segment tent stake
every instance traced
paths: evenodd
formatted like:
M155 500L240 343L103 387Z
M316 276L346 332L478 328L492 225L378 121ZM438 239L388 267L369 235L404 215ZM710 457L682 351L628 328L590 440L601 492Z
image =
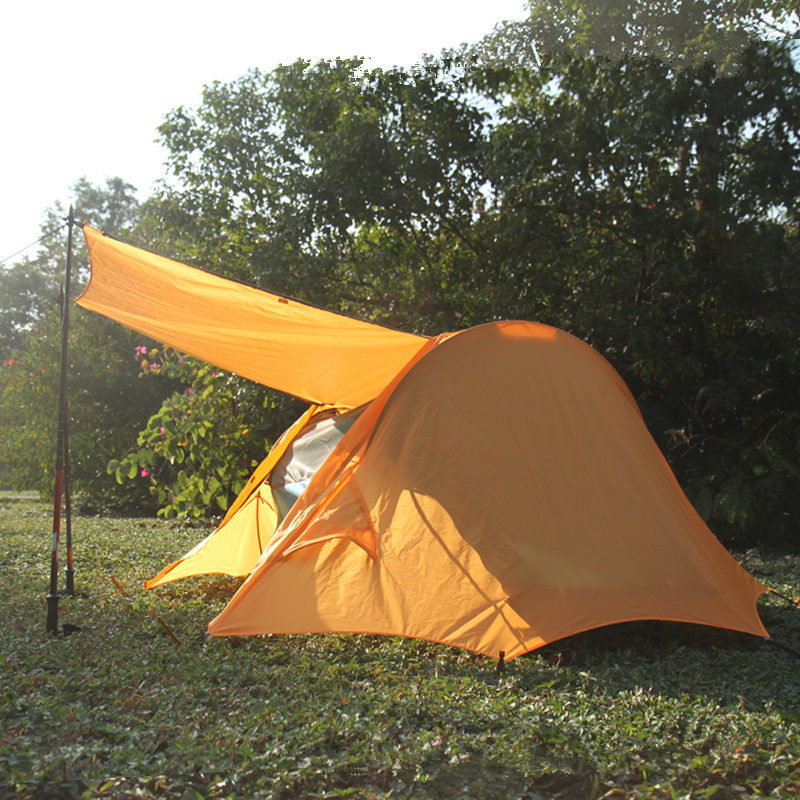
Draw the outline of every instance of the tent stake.
M47 631L54 634L58 633L58 608L59 604L58 583L58 552L60 532L62 493L64 487L65 457L68 448L67 437L67 420L68 414L67 395L68 347L72 241L72 232L74 221L73 207L70 206L68 220L68 237L65 276L62 299L61 363L58 416L58 426L55 467L53 526L51 550L51 565L49 593L47 597ZM66 486L67 492L66 512L67 516L68 582L70 578L69 571L72 567L71 512L69 497L69 477L67 468Z

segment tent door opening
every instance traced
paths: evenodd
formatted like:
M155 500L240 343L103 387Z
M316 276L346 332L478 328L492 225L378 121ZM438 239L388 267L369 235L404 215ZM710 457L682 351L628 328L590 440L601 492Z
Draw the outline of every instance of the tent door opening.
M313 476L363 411L364 406L338 414L333 413L314 419L289 446L270 474L269 483L276 503L279 524L305 490Z

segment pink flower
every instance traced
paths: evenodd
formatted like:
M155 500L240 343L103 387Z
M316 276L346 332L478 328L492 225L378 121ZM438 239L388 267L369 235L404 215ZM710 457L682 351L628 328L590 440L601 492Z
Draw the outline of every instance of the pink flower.
M162 439L164 439L166 435L164 426L161 426L160 429L160 434Z
M149 469L147 467L143 467L140 473L141 478L142 477L147 477L150 473Z
M134 351L137 357L142 356L147 354L147 350L146 346L141 345L134 348Z

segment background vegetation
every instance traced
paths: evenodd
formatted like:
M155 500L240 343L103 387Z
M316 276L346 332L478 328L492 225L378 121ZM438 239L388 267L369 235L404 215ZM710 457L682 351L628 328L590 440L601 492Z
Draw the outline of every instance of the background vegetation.
M796 517L800 500L800 285L797 198L800 194L800 79L792 49L799 4L737 2L680 4L583 1L579 3L532 3L529 20L500 27L483 42L435 57L414 68L371 69L358 60L291 64L208 86L198 107L173 109L159 130L171 176L154 195L138 205L131 188L116 178L100 188L81 181L74 187L78 216L117 236L181 260L351 314L430 334L501 318L533 319L566 328L602 351L631 386L654 436L699 512L727 542L797 544ZM84 507L160 507L162 514L213 514L220 511L299 406L267 390L161 350L158 346L76 310L71 375L74 483ZM0 271L0 327L4 361L0 375L0 484L49 489L58 348L53 308L63 256L63 235L49 238L38 254ZM43 231L57 226L65 211L56 205L45 217Z

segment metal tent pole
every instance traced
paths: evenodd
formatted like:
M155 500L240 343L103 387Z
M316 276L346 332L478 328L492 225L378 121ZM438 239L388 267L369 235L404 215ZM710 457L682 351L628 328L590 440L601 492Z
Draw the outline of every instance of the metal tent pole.
M47 597L47 632L58 633L58 609L59 605L58 582L58 552L60 532L62 493L65 474L65 461L68 465L68 415L67 392L69 317L72 250L72 237L74 221L73 207L70 206L68 220L68 236L65 277L62 298L61 363L58 416L58 427L56 453L51 564L49 593ZM71 516L69 496L69 476L67 467L66 473L67 503L68 559L67 574L68 586L71 581L72 554L71 549Z
M67 564L65 570L65 594L69 596L75 596L74 579L74 572L72 538L71 480L70 463L69 430L69 420L68 415L65 421L64 470L64 479L63 483L64 493L64 507L67 555Z

